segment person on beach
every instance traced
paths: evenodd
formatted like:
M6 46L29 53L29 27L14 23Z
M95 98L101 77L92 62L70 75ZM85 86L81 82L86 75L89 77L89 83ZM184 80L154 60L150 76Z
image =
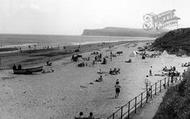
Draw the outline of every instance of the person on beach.
M99 78L94 81L98 82L102 82L103 80L103 78L101 74Z
M148 101L152 94L150 93L152 92L150 87L147 91L147 94L146 101Z
M172 71L171 74L171 83L173 83L174 79L174 71Z
M113 54L111 50L110 55L110 59L112 62L112 58Z
M151 65L149 72L149 76L152 76L152 67Z
M75 119L83 119L84 118L83 113L84 112L80 112L78 117L75 117Z
M186 70L183 70L182 77L186 76L185 75Z
M146 90L148 90L149 82L148 75L146 75L145 82L145 86Z
M95 60L92 61L92 66L96 65L95 64Z
M116 84L119 83L119 79L117 79L116 82Z
M100 68L98 72L98 73L102 74L102 70Z
M95 119L95 117L94 117L92 112L90 112L88 118L89 119Z
M16 70L16 65L14 63L13 68L13 70Z
M115 90L116 94L115 92L115 98L118 98L120 91L121 86L119 85L119 81L117 81L115 86Z
M112 69L110 67L109 74L112 74Z
M19 71L21 68L22 70L22 67L20 63L18 66Z
M116 74L120 74L120 68L118 68L116 72Z

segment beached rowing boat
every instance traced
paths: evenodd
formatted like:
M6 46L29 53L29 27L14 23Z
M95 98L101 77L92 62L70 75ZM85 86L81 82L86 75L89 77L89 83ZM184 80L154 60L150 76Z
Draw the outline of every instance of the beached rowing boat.
M39 66L39 67L30 68L22 69L13 69L14 74L31 74L35 72L41 72L43 70L43 66Z

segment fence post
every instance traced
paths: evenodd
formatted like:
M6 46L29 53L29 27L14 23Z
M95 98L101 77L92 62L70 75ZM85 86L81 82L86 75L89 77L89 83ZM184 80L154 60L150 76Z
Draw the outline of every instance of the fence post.
M123 118L123 105L121 108L121 119Z
M175 76L175 84L178 80L178 76Z
M151 86L151 99L152 97L152 84Z
M166 78L164 78L164 83L165 87L164 87L166 90Z
M130 118L130 100L128 103L128 119Z
M155 83L155 96L156 94L157 83Z
M111 119L114 119L115 115L115 113L113 113L113 118Z
M168 77L168 86L169 88L170 81L170 77Z
M143 97L143 93L141 93L141 106L142 108L142 103Z
M162 84L162 80L160 80L160 91L161 93Z
M149 96L148 93L150 94L151 93L147 90L149 89L146 89L146 104L148 101Z
M135 97L135 112L136 114L137 102L137 97Z

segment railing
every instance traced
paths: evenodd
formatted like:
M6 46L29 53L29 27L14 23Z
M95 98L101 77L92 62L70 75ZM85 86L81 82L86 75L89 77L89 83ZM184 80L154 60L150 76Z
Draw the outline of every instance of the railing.
M142 92L137 96L131 100L126 104L122 106L111 115L106 119L129 119L131 117L132 113L136 113L138 108L142 108L149 100L153 98L154 95L156 95L164 89L165 89L170 86L170 85L175 83L179 81L182 81L182 76L178 76L180 77L174 77L174 80L171 80L170 77L162 79L150 86L150 91L148 92L149 91L144 91ZM148 94L149 92L149 96Z

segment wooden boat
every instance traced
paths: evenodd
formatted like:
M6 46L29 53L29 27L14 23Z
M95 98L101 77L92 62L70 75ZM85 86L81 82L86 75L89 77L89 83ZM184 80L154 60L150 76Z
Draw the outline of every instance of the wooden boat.
M22 69L13 69L14 74L31 74L35 72L41 72L43 70L43 66L39 66L39 67L30 68Z

